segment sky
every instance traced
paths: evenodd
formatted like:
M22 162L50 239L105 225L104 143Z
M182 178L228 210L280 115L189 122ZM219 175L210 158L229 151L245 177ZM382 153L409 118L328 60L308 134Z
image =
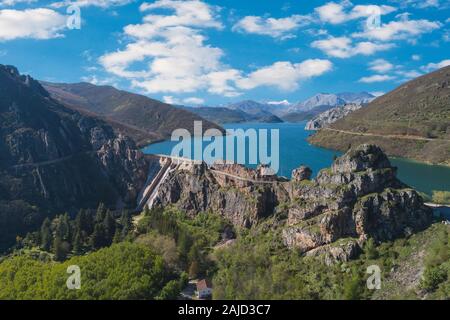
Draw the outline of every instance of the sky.
M150 1L128 0L0 0L0 63L14 65L22 72L40 80L71 83L84 81L99 85L110 85L174 104L197 105L217 105L249 99L273 103L298 102L318 93L356 92L365 91L378 95L388 92L408 80L450 64L450 0L321 1L315 0L238 0L182 1L166 0Z

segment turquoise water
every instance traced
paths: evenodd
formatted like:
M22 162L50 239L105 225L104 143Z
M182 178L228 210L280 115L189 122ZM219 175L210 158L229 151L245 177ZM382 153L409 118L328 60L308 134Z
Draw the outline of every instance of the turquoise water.
M243 124L228 124L223 126L227 129L237 129L241 128L245 130L250 128L261 129L279 129L279 135L280 147L279 168L278 175L290 177L292 170L302 165L308 165L313 171L314 176L322 169L330 166L333 161L333 157L341 155L340 152L322 148L309 144L306 139L312 133L304 130L305 123L279 123L275 124L255 123L247 123ZM423 164L404 159L391 159L392 164L398 167L398 177L404 182L420 191L431 194L432 190L443 190L450 191L450 168L443 166L436 166ZM173 148L179 142L167 141L153 144L143 149L144 153L151 154L171 154ZM200 159L201 155L195 156L193 150L190 158ZM257 166L248 163L248 155L246 165L253 167ZM210 142L203 142L204 149ZM269 151L271 146L269 135L268 147ZM199 138L195 138L196 142L201 142Z

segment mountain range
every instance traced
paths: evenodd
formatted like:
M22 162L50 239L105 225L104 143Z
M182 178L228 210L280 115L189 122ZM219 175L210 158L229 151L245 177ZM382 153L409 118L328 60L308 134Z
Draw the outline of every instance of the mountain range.
M99 86L88 83L76 83L72 84L41 82L43 86L50 94L55 99L69 108L95 116L100 117L114 127L118 132L123 133L131 137L140 145L145 145L156 140L167 139L175 129L182 128L188 129L192 134L194 121L203 121L203 129L215 128L222 129L218 125L182 108L177 108L171 105L140 95L117 89L111 86Z
M304 101L296 103L291 103L284 101L280 103L270 102L260 102L249 100L242 101L213 107L209 106L187 107L181 107L213 122L219 123L240 122L266 122L270 123L283 122L298 122L312 119L319 114L333 108L350 104L355 104L364 105L376 98L371 94L366 92L354 93L346 92L336 94L320 93L313 96Z

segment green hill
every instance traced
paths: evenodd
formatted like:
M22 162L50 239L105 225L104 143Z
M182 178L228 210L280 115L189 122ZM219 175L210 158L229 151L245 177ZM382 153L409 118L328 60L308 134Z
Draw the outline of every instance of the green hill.
M375 143L384 149L386 153L392 156L405 157L425 162L433 163L450 164L450 67L446 67L410 81L371 102L368 106L352 113L346 117L338 121L328 128L320 131L310 138L310 142L324 147L346 151L349 146L364 143Z
M65 105L74 109L87 111L102 117L112 125L116 130L123 131L134 139L139 145L143 145L155 140L169 138L173 130L180 128L184 128L193 133L194 121L202 121L204 130L211 128L220 128L219 126L191 112L177 108L171 105L140 95L120 90L110 86L98 86L87 83L62 84L42 82L45 89L50 93L52 97Z

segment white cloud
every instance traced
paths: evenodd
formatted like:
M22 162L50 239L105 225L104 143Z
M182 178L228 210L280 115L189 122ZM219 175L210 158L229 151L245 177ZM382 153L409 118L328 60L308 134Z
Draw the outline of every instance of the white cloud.
M437 63L430 63L426 65L421 67L421 71L422 70L425 72L429 72L445 67L450 65L450 59L445 59L447 60L443 60Z
M423 34L431 32L436 29L440 28L441 24L439 22L431 21L423 19L419 20L408 20L404 14L402 20L398 21L392 21L388 23L384 24L377 28L373 28L367 29L363 32L353 33L353 36L357 38L365 38L373 40L385 41L398 40L405 40L413 41L419 36Z
M395 79L395 77L394 76L384 75L371 75L373 76L361 77L363 78L359 79L359 82L366 83L370 83L387 81Z
M415 54L411 56L411 59L415 61L417 61L421 60L421 56L417 54Z
M251 73L246 77L238 80L237 83L238 87L245 89L251 89L262 86L271 86L276 87L282 90L289 91L297 89L300 81L313 77L318 76L332 69L332 64L329 60L315 59L310 59L299 63L293 64L289 62L277 62L270 66L261 68Z
M315 9L316 12L319 16L320 20L326 22L334 24L338 24L346 21L347 20L347 16L345 12L344 11L344 5L335 3L334 2L330 2L326 4Z
M309 16L293 15L289 17L276 19L274 18L265 18L257 16L246 16L235 24L232 29L234 31L253 34L264 35L270 36L274 38L285 39L295 37L295 36L292 32L303 26L307 25L311 22L311 18Z
M103 8L107 8L115 6L120 6L128 4L133 2L136 0L74 0L66 0L57 2L51 4L52 7L58 8L67 6L74 5L81 7L85 7L94 6Z
M195 105L193 106L201 105L205 103L205 100L201 98L195 97L190 97L182 99L176 97L170 96L163 96L163 101L168 104L175 105L185 105L183 104L190 105Z
M353 20L361 18L366 18L371 16L375 14L385 15L396 11L395 7L384 5L379 6L377 5L358 5L354 6L350 11L346 9L352 5L349 1L344 1L340 3L330 2L322 6L316 8L315 11L318 15L321 21L333 24L339 24Z
M360 42L353 45L351 39L347 37L329 37L328 39L315 41L310 45L313 47L319 49L324 52L328 55L333 57L342 58L348 58L359 54L364 55L371 55L379 51L388 50L394 46L391 44L379 44L371 42Z
M397 3L398 3L403 7L408 7L408 6L421 9L434 7L435 8L444 8L448 6L448 0L443 0L444 4L439 0L390 0Z
M397 70L395 73L400 76L403 77L403 80L408 80L416 78L422 75L423 74L415 70L403 71L405 70Z
M24 3L29 4L35 2L37 2L37 0L0 0L0 6L15 6L17 4Z
M87 76L81 77L81 81L90 83L96 85L102 86L106 85L115 86L117 87L117 83L116 83L115 79L111 78L102 78L104 79L99 78L95 75L89 75L91 76Z
M132 85L143 89L149 93L165 92L178 93L192 92L203 89L207 89L214 92L232 95L236 94L235 89L228 85L228 77L234 76L236 72L225 67L220 61L224 54L221 49L206 44L207 39L202 33L202 29L209 28L222 29L222 25L216 18L216 8L199 1L181 1L162 0L152 3L145 3L140 6L141 11L145 12L160 9L165 9L174 14L150 14L144 17L142 24L129 25L124 28L125 34L131 37L133 41L127 45L125 49L106 54L100 58L100 62L106 70L118 76L132 79ZM139 70L129 68L135 63L143 65Z
M200 1L183 1L161 0L151 3L143 3L140 8L142 12L153 11L143 18L143 23L124 27L124 32L132 40L122 49L108 53L100 57L99 61L106 71L120 77L128 79L133 87L142 89L147 93L166 93L167 101L175 101L173 95L178 94L202 91L227 97L235 97L242 94L241 90L248 90L259 86L268 85L284 89L288 89L298 86L300 80L323 73L321 61L326 61L331 65L327 60L317 60L313 71L307 69L312 60L296 64L288 62L277 62L273 66L260 69L247 76L240 70L234 69L226 65L222 61L224 53L222 49L209 45L206 37L203 33L206 28L221 30L223 26L217 16L217 8ZM157 9L166 9L160 15L152 12Z
M385 94L385 92L381 91L373 91L375 92L371 92L369 93L373 95L373 96L377 97L381 96Z
M190 97L183 100L184 103L190 105L199 105L204 104L205 100L201 98L195 97Z
M381 73L390 71L394 66L389 62L383 59L377 59L369 63L369 69L376 72Z
M48 39L60 37L64 36L59 32L66 27L66 17L53 10L45 8L36 8L38 9L16 10L8 9L0 10L0 41L11 40L21 38Z
M286 100L276 101L268 101L267 104L272 105L278 105L287 106L291 104L288 100L284 99Z
M163 96L163 101L168 104L175 105L182 105L181 100L179 100L179 99L172 96Z

